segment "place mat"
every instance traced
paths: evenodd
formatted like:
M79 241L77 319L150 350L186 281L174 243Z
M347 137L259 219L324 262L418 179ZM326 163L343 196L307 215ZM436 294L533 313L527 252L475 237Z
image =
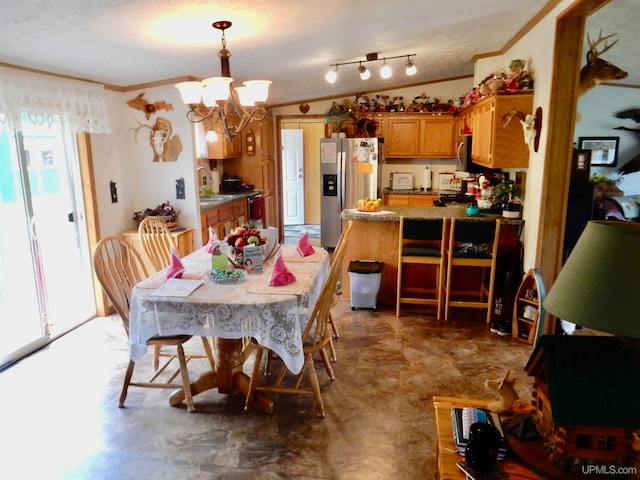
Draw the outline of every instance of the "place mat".
M294 274L296 277L296 281L287 285L277 286L272 286L268 285L270 274L265 276L264 283L262 282L247 286L246 290L248 293L261 294L274 294L297 295L302 294L310 278L310 274Z
M352 214L374 215L383 215L394 214L394 212L390 211L383 210L371 212L358 210L359 209L348 209L348 212Z
M137 288L148 289L156 289L161 287L167 282L166 273L167 268L142 281L136 285ZM206 275L207 271L202 269L192 269L186 268L181 278L192 280L197 280L202 278Z

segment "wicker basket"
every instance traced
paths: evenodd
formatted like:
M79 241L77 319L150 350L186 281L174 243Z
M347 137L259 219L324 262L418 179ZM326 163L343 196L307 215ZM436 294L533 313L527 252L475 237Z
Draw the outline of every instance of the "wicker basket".
M168 215L154 215L153 217L163 222L168 229L174 229L178 228L177 222L180 212L181 211L177 210ZM137 228L139 225L143 219L151 215L143 215L142 212L136 212L136 215L135 219L137 223Z

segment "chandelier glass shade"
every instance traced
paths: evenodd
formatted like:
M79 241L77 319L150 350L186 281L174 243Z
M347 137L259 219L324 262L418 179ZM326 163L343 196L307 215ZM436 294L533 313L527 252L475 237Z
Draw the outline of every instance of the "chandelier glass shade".
M221 62L221 76L207 78L201 81L192 81L182 82L175 85L179 91L183 102L190 108L187 114L187 119L193 123L201 122L208 118L213 129L211 131L223 134L230 141L252 121L265 119L267 112L263 106L255 105L267 101L269 87L272 82L265 80L253 80L243 82L243 86L234 87L230 71L229 59L231 54L226 48L225 30L233 24L228 21L219 21L212 24L214 28L222 31L222 49L218 52ZM207 135L208 140L212 140L212 135Z

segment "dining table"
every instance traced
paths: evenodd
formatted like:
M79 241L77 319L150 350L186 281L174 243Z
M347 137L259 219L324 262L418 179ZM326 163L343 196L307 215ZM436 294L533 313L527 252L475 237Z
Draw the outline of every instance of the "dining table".
M212 256L204 246L181 259L184 270L180 279L175 278L167 279L167 269L161 270L133 287L130 309L129 342L129 356L135 363L144 357L147 350L147 340L154 336L189 335L213 338L215 370L206 371L191 382L191 394L196 395L204 391L214 389L223 394L248 393L249 377L242 369L247 356L247 338L275 352L293 374L300 373L304 363L302 335L329 271L329 253L322 248L315 248L313 254L302 256L294 243L281 245L276 255L266 260L261 275L244 272L236 279L230 278L228 283L212 272ZM276 259L281 255L286 267L295 277L295 281L279 286L269 285ZM273 413L273 402L264 395L258 395L254 402L267 413ZM180 389L170 394L169 403L174 406L184 401L184 390Z

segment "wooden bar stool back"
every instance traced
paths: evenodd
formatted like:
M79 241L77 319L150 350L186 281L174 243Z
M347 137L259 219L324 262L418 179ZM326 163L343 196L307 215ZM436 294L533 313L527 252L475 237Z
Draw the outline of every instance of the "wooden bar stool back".
M445 306L445 321L449 319L450 307L477 308L485 308L487 312L487 323L491 321L492 306L494 294L495 275L499 234L500 236L500 218L493 221L462 219L452 219L448 245L446 254L447 258L447 268ZM480 281L477 288L471 288L468 281L457 290L453 288L455 279L460 279L464 269L468 275L468 268L480 269Z
M413 219L401 217L399 227L396 316L400 316L401 304L412 304L435 305L437 319L441 318L443 308L445 292L446 258L445 251L448 238L449 221L445 218L431 219ZM408 271L405 267L411 265L430 265L435 267L435 277L433 285L425 285L423 281L418 284L408 284Z

